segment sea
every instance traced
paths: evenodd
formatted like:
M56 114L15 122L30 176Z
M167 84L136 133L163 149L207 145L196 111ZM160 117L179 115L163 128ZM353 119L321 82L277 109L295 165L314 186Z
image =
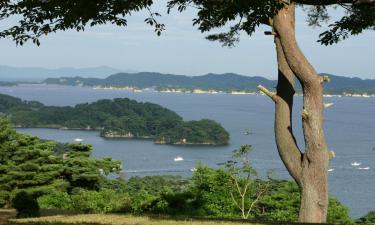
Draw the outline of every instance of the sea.
M99 158L108 157L121 161L123 165L123 176L178 175L186 177L191 175L198 162L213 167L230 159L233 150L245 144L251 145L253 150L250 155L251 164L258 171L261 176L265 176L269 170L273 170L276 178L283 179L291 179L280 159L276 149L274 134L274 103L266 96L250 94L243 95L223 94L163 93L151 91L137 92L122 90L98 90L88 87L81 87L35 84L23 84L15 87L0 87L0 93L6 94L28 100L37 100L47 105L64 106L95 101L99 99L128 98L143 102L150 102L162 105L176 112L186 120L199 120L205 118L213 119L221 123L230 132L230 144L226 146L215 147L215 146L190 147L153 144L152 140L111 140L100 137L98 132L92 131L73 131L53 129L18 129L18 131L61 142L74 142L76 138L93 146L93 157ZM375 209L375 98L347 97L326 97L326 103L333 103L332 107L327 108L325 112L325 132L329 148L336 153L336 157L330 162L329 183L329 190L331 195L350 208L350 215L357 218ZM304 146L301 125L302 97L296 97L293 119L295 136L302 150Z

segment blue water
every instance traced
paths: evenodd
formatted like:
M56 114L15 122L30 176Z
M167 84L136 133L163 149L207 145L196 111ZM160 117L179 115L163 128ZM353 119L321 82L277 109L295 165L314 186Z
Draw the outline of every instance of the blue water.
M90 88L43 85L22 85L17 87L0 87L0 92L28 100L37 100L49 105L73 105L78 103L95 101L99 99L122 97L126 97L140 101L146 101L159 104L175 111L187 120L207 118L217 120L229 131L231 136L230 145L222 147L185 147L158 145L149 140L109 140L101 138L97 132L83 131L68 131L48 129L19 129L19 131L63 142L71 142L76 138L82 138L84 142L92 144L94 148L94 157L110 157L122 161L125 176L143 175L174 174L186 176L191 174L191 170L199 161L210 166L217 166L217 163L224 162L230 157L231 151L243 144L251 144L254 150L251 154L251 161L254 167L263 175L270 169L275 169L278 178L290 178L279 158L275 146L273 130L274 104L266 97L257 95L198 94L160 93L151 92L135 93L126 91L112 90L94 90ZM371 148L375 147L375 98L367 98L334 97L326 98L326 102L331 102L335 105L327 109L325 115L325 129L329 147L336 152L336 157L332 161L330 167L334 169L329 175L330 193L350 208L352 216L358 217L375 208L375 151ZM295 103L296 107L294 119L295 133L302 149L303 143L300 120L301 104L301 97L296 97ZM361 167L370 167L370 170L360 170L350 164L355 161L362 162ZM184 157L184 161L176 162L172 159L178 156ZM250 135L243 135L248 128L254 133Z

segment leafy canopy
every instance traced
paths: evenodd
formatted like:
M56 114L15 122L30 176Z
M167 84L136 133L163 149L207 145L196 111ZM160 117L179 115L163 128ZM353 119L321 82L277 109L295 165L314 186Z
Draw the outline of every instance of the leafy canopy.
M127 25L127 21L126 16L128 16L133 12L137 12L144 9L149 11L149 17L145 19L145 22L154 27L159 36L165 25L157 23L155 17L160 16L159 14L151 11L152 0L5 0L0 2L0 20L9 19L9 21L19 20L0 32L0 38L10 37L18 44L22 45L26 41L31 40L38 45L40 44L39 37L62 30L73 29L77 31L84 31L86 26L94 26L109 23L122 27Z
M272 25L272 19L279 9L288 1L268 0L233 0L229 1L223 0L171 0L168 4L168 12L173 8L177 8L181 12L191 6L198 9L197 16L193 21L193 24L198 26L198 29L202 32L207 32L220 27L229 26L229 30L222 33L207 35L207 40L222 42L224 46L233 47L239 40L239 36L242 31L251 36L255 32L256 28L262 24L267 25ZM307 20L310 26L319 26L321 22L325 22L329 21L328 7L333 6L334 10L343 9L344 13L341 19L330 24L328 30L319 35L319 42L325 45L329 45L347 38L351 35L357 35L367 29L375 29L375 1L369 0L322 0L318 1L310 0L295 0L297 4L307 9Z
M144 21L153 27L159 36L164 29L164 24L159 23L156 19L161 14L151 11L153 0L23 0L5 0L0 2L0 20L15 21L11 25L0 32L0 38L11 37L16 43L21 45L31 39L35 44L40 45L39 37L62 30L73 29L77 31L82 31L88 26L93 26L110 23L122 27L127 25L127 17L133 12L144 10L148 11L148 16ZM198 25L199 29L203 32L229 25L230 29L226 32L207 36L209 40L219 41L228 46L232 46L239 41L239 32L244 32L250 35L262 24L270 25L272 17L276 14L279 8L288 1L271 0L171 0L167 4L168 12L175 7L180 11L184 11L188 7L193 7L198 9L197 17L193 21L193 25ZM336 9L345 10L342 18L331 23L328 30L320 34L319 42L326 45L332 44L347 38L351 35L357 35L367 29L375 29L375 0L295 0L296 3L308 9L307 18L309 25L316 26L321 22L329 20L328 7L332 6Z

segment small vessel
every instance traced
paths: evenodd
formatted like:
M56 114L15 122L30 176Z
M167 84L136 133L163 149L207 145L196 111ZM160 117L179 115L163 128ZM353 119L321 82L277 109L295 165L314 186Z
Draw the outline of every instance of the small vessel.
M180 156L178 156L175 158L174 159L175 162L181 161L185 160Z
M369 167L358 167L359 170L369 170L371 168Z
M80 138L75 138L74 141L77 142L82 142L84 140Z
M335 171L333 170L335 169L331 168L327 170L329 171L327 172L330 172Z
M361 165L362 163L354 161L354 162L351 163L351 165L356 167Z
M249 130L251 129L246 129L244 133L244 135L249 135L253 133Z
M324 107L326 108L330 107L334 105L334 103L324 103Z

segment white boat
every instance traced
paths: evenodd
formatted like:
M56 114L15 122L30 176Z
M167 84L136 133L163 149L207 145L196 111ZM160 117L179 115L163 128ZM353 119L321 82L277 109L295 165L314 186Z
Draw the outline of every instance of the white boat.
M331 168L327 170L329 171L327 172L330 172L335 171L333 170L335 169Z
M326 108L330 107L334 105L334 103L324 103L324 107Z
M351 163L351 165L356 167L361 165L362 163L354 161L354 162Z
M175 158L174 159L175 162L181 161L185 160L180 156L178 156Z
M82 142L84 140L80 138L75 138L74 141L77 142Z
M369 167L358 167L359 170L369 170L371 168Z

